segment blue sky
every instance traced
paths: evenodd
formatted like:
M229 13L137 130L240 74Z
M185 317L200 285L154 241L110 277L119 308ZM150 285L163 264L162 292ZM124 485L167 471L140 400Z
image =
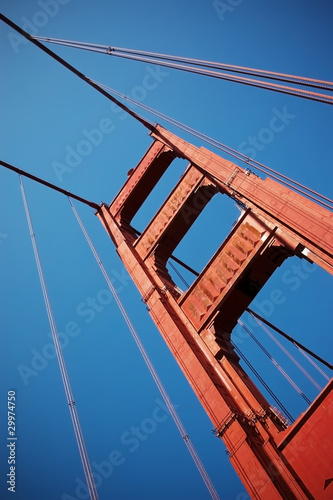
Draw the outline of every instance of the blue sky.
M210 498L199 476L124 323L64 196L27 180L25 185L44 271L90 459L96 472L102 462L118 464L106 467L99 489L100 499L134 500ZM226 1L224 13L215 1L105 1L67 0L8 2L1 0L2 13L35 34L187 56L329 80L333 80L333 69L330 51L333 7L330 1L265 2L257 0ZM0 25L1 48L1 89L0 158L94 202L110 202L151 143L145 129L41 51L16 37L5 24ZM86 498L79 484L84 479L56 359L52 358L51 340L16 173L0 170L1 335L1 427L1 498L10 498L4 478L7 472L6 421L7 390L17 390L17 500ZM287 117L268 143L258 142L251 154L258 160L332 198L332 109L327 105L208 78L72 49L53 46L54 50L88 76L129 95L230 146L246 151L276 115ZM223 443L213 436L211 424L156 329L118 257L107 234L90 208L75 204L133 322L221 498L247 500L247 494L228 461ZM321 269L292 258L282 266L254 301L253 308L323 357L331 358L331 277ZM174 254L200 271L239 215L232 202L221 197L212 202ZM306 409L306 403L292 390L238 327L232 336L295 417ZM141 230L187 165L178 160L134 222ZM257 328L256 333L312 400L318 392ZM318 383L323 386L326 380L306 364ZM95 144L89 137L96 128L102 132ZM174 132L200 146L199 142L166 125ZM143 433L140 438L132 436L138 425ZM84 150L82 141L88 138L91 146ZM277 290L281 300L273 302Z

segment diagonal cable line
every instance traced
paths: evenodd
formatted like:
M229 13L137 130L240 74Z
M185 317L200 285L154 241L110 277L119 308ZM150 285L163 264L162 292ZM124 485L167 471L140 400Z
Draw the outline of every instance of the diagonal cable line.
M95 49L107 54L118 53L123 53L141 55L149 57L153 57L175 61L184 62L206 67L225 70L244 74L261 76L267 78L286 82L302 84L312 87L333 90L333 82L293 75L270 71L210 61L171 55L134 49L125 48L93 43L38 36L33 36L36 40L52 43L74 47L89 50Z
M97 210L99 209L99 205L96 203L79 196L64 189L41 178L21 169L18 168L0 159L0 165L8 169L17 173L21 176L24 176L51 189L59 192L91 207Z
M321 387L319 385L311 376L289 352L274 336L257 317L250 313L251 315L257 323L265 332L280 348L292 361L299 369L310 381L317 389L321 390Z
M246 156L242 153L184 124L146 105L99 82L94 82L106 90L129 102L155 116L164 120L182 130L198 138L246 164L251 166L264 173L270 177L284 184L294 190L323 205L331 210L333 209L333 200L317 192L263 164ZM329 202L328 205L325 201Z
M301 347L297 346L296 346L302 355L309 361L324 378L328 381L330 381L330 379L326 374L314 361Z
M333 370L333 365L328 362L322 358L302 344L280 329L263 317L256 312L249 308L245 309L248 312L277 333L285 338L290 342L294 344L302 353L307 353L311 355L311 356L331 370Z
M104 90L101 85L84 75L73 66L39 42L38 37L34 37L22 29L17 25L0 13L0 19L31 42L60 63L99 92L113 102L127 113L138 121L151 131L155 130L153 124L146 120L142 117L123 104L109 93ZM260 165L280 176L285 179L287 179L296 185L301 186L311 192L332 203L332 200L325 197L288 178L257 162L245 157L247 163L255 164L256 168L260 170ZM228 148L231 152L227 154L236 154L240 155L242 154L222 144L215 141L217 147L221 149L221 146ZM201 133L203 141L205 136ZM212 139L208 138L210 141L214 141ZM318 202L324 204L321 200Z
M241 326L248 334L260 348L264 353L270 360L274 365L286 379L299 394L309 405L311 404L311 400L309 399L292 379L280 365L274 358L261 343L253 334L242 321L243 320L238 320L238 322Z
M241 76L234 76L227 73L218 72L211 69L202 69L201 67L217 68L238 73L247 74L296 84L310 86L320 88L331 91L332 82L325 82L317 80L318 84L315 79L308 79L301 77L280 74L262 70L252 70L249 68L234 67L212 62L167 55L130 49L123 49L104 45L42 37L32 37L33 39L42 41L96 52L146 63L155 64L179 70L243 84L255 87L291 95L329 104L333 104L333 98L332 96L288 86L284 85L257 80ZM195 64L191 67L189 64ZM237 68L241 71L235 71Z
M213 500L219 500L219 497L191 441L179 416L171 402L170 398L159 377L141 341L139 336L132 323L105 268L97 252L71 199L69 197L68 199L74 214L90 248L97 262L109 288L119 308L124 319L153 379L169 411L183 440L211 496Z
M41 44L38 40L33 38L30 34L21 28L16 24L2 14L0 12L0 19L17 32L23 36L29 41L69 70L73 73L78 77L87 83L100 93L106 97L134 118L143 125L150 130L153 130L153 126L152 124L135 113L96 84L73 66L66 61L48 48Z
M44 275L38 250L27 200L23 183L20 175L20 185L23 202L31 239L37 268L43 295L44 301L53 339L63 384L72 422L77 443L86 481L89 494L91 500L98 500L98 495L85 443L80 424L77 410L65 362L63 355L56 325L49 297L46 286Z
M250 362L245 355L236 345L232 340L231 343L234 347L235 351L246 364L261 383L283 412L288 418L291 423L293 423L294 419L287 409L269 386L267 383Z

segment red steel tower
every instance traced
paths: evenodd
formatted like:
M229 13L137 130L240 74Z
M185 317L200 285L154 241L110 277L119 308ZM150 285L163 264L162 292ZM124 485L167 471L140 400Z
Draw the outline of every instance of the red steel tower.
M130 171L127 181L110 205L102 205L97 213L114 243L120 257L139 290L156 325L215 427L217 436L223 440L228 450L231 462L251 497L255 499L305 499L328 500L333 498L333 441L329 431L332 421L333 405L332 380L308 409L290 426L270 405L239 364L239 359L230 341L232 331L239 318L278 266L288 257L295 255L315 263L333 274L333 214L313 201L269 178L263 180L249 170L240 167L203 148L199 148L181 139L160 126L156 126L151 135L154 141L136 168ZM232 197L244 210L225 240L198 277L185 293L180 292L166 269L167 261L190 227L214 195L218 193ZM140 236L130 224L134 216L175 157L186 159L189 163L184 174Z

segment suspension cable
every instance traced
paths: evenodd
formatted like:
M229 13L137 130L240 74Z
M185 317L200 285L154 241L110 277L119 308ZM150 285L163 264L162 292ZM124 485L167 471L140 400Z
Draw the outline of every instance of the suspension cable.
M193 275L198 276L199 276L199 273L185 263L181 260L173 255L170 255L170 259L182 266L185 269L192 273ZM190 286L186 281L183 276L179 276L185 285L185 286L189 287ZM133 231L135 232L137 236L140 236L142 233L135 228L132 227ZM173 269L175 270L174 266Z
M263 330L280 348L298 368L310 381L318 390L322 389L319 385L311 376L289 352L274 336L259 319L252 314L250 312L250 314L254 319L257 323Z
M266 324L293 344L300 352L317 370L328 382L330 379L325 373L313 360L307 353L308 353L313 357L332 370L333 366L284 332L268 321L257 313L246 307L246 311L252 315L256 320L258 322L262 322ZM231 341L240 357L246 362L251 370L262 383L280 407L285 412L285 408L281 406L281 402L277 402L276 396L270 393L269 388L265 386L258 373L251 364L232 341ZM301 371L307 376L316 387L320 390L321 388L316 382L297 361L274 337L270 335L277 344L282 347L287 356L292 358ZM199 273L188 266L179 259L175 259L174 256L171 256L180 266L184 267L197 277L199 276ZM170 267L174 270L188 289L190 286L183 276L181 272L177 270L173 264L169 262ZM267 331L262 324L262 326L266 332ZM137 231L138 234L141 234Z
M303 356L311 363L324 378L328 381L330 381L330 379L326 374L313 360L301 347L297 346L296 346Z
M23 202L28 225L34 254L42 291L47 314L50 326L63 384L76 439L88 489L91 500L98 500L98 495L86 447L79 420L78 414L63 355L56 325L46 285L36 240L24 187L22 178L20 175L20 185Z
M138 121L148 129L152 131L154 128L152 124L135 113L100 87L69 63L49 49L42 44L36 39L29 34L2 14L0 12L0 19L12 28L23 36L29 41L35 45L73 73L98 91L122 109L127 113Z
M219 500L219 497L187 433L181 421L179 416L171 402L170 398L159 377L130 319L104 266L97 252L71 199L68 198L72 209L81 229L92 252L97 262L109 288L120 310L122 315L139 350L154 381L171 415L182 438L211 496L213 500Z
M330 104L333 104L333 97L331 96L287 86L239 76L234 76L224 73L189 65L194 64L198 66L223 69L229 71L257 76L302 85L320 88L331 91L332 82L326 82L319 80L305 78L262 70L252 70L248 68L234 66L193 59L165 55L156 53L126 49L104 45L41 37L32 37L35 39L67 46L96 52L114 56L162 66L221 79L283 93ZM181 62L186 64L179 64Z
M248 157L242 153L206 135L170 117L113 89L101 83L95 82L96 83L103 88L123 99L165 121L211 145L246 164L247 166L251 166L261 172L296 191L331 210L333 209L333 200L292 179L261 163Z
M333 365L329 363L309 349L293 338L274 325L266 319L251 309L247 307L246 311L250 313L253 316L258 319L263 323L264 323L269 327L295 345L300 350L309 354L331 370L333 370Z
M175 273L180 279L187 288L189 288L190 285L189 284L186 280L178 270L173 264L172 262L169 262L169 265Z
M91 207L98 211L99 205L84 198L65 190L54 184L50 183L46 181L41 178L31 174L8 163L0 160L0 165L8 169L17 173L21 176L24 176L28 178L49 188L59 192Z
M133 117L151 131L155 130L153 124L149 122L123 104L106 91L98 84L84 75L71 65L39 42L38 37L34 37L32 36L0 13L0 19L41 49L80 78L90 85ZM250 163L260 170L259 166L268 168L258 162L250 159L233 149L215 141L216 143L216 147L221 148L221 146L230 150L229 155L233 152L244 157L245 163ZM297 185L305 187L281 174L279 174L271 169L268 169L271 171L283 178L287 179ZM332 202L332 201L307 188L308 191L313 193L322 198ZM205 141L203 133L201 134L201 138ZM211 142L213 139L208 138ZM321 201L318 202L323 204ZM190 128L188 128L190 132Z
M268 351L261 343L253 334L249 329L242 321L243 320L238 320L238 322L241 326L248 334L265 354L280 372L292 386L309 405L312 404L310 400L279 364Z
M78 48L87 49L87 50L96 48L102 51L107 51L110 55L114 52L121 52L146 56L194 64L200 66L226 70L233 72L242 73L255 76L259 76L270 79L279 80L286 82L294 83L296 81L299 85L304 84L313 87L331 90L333 82L287 74L252 68L216 62L183 57L139 50L119 47L112 47L107 45L61 39L37 36L33 36L38 40L62 45L74 45Z
M119 52L142 55L150 57L154 57L176 61L184 62L206 67L220 69L257 76L259 75L265 78L276 79L280 79L285 82L296 82L301 84L301 82L309 86L330 90L333 85L333 82L298 76L287 74L252 68L209 61L164 54L160 53L150 52L135 49L131 49L91 43L52 38L47 37L35 36L35 38L41 41L59 44L74 45L78 48L98 48L104 51L107 50L108 53Z
M292 423L294 419L273 391L246 357L244 353L238 348L231 339L231 342L236 352L243 360L265 388L280 408ZM268 322L263 318L248 308L245 310L250 313L258 323L281 348L285 353L307 377L320 391L322 389L319 385L298 362L275 338L264 326L261 322L262 321ZM329 381L330 379L310 357L306 353L300 346L300 344L289 336L281 332L285 338L292 342L295 346L324 377ZM170 261L169 264L183 282L188 288L190 286L181 273L175 267ZM326 365L330 365L320 358L311 351L305 348L311 355L322 361ZM198 272L192 270L192 273L199 277ZM183 266L183 262L178 259L177 260L179 264ZM274 330L280 331L273 325L271 325Z
M294 418L292 416L288 411L281 401L275 394L273 390L271 389L267 383L250 362L245 355L240 349L239 346L238 348L232 340L231 343L234 347L235 351L246 364L250 369L252 372L258 379L283 412L288 418L291 424L292 423L294 422Z
M287 339L290 342L306 357L327 380L331 380L306 353L310 354L314 358L333 371L333 365L328 362L309 349L289 335L287 334L250 308L246 308L245 310L278 333L280 335ZM173 255L171 255L170 258L177 263L182 267L193 274L196 278L200 276L200 273L195 270L182 261L181 259L177 258ZM169 262L170 266L176 273L182 281L188 288L190 287L189 283L185 280L184 276ZM133 229L138 236L141 235L141 232L133 228Z
M48 187L89 206L97 210L99 209L99 205L59 187L10 164L1 160L0 161L0 165L19 174ZM247 308L246 310L273 329L278 333L294 344L300 351L320 372L329 381L329 377L304 353L310 354L313 357L332 370L333 366L300 343L291 337L251 309ZM198 278L199 273L179 259L172 255L169 257ZM179 276L185 285L189 288L189 284L181 274L170 263L170 265ZM135 232L140 236L140 232L134 229Z

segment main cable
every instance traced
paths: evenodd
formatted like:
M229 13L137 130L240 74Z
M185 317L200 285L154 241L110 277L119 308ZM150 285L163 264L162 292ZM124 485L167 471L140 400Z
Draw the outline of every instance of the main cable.
M108 86L98 82L94 82L110 92L155 116L198 138L246 164L247 166L251 166L270 177L313 200L331 210L333 210L333 200L317 192L294 180L259 162L248 157L242 153L206 135L144 104L137 101L130 97L123 94Z
M20 185L23 202L28 225L34 254L42 291L47 314L51 330L57 358L67 401L81 460L89 494L91 500L97 500L99 499L84 439L70 382L62 351L57 329L47 289L37 245L36 238L33 228L32 222L27 199L22 178L20 175Z
M27 172L1 160L0 159L0 164L6 168L30 179L65 195L97 210L99 209L99 205L84 198L72 193ZM281 330L254 311L247 307L247 311L281 335L294 344L300 351L320 372L329 381L329 377L305 354L307 353L319 361L331 370L333 369L333 365L329 363L314 353L299 342L294 339ZM173 255L170 258L197 277L199 276L199 273ZM171 266L186 286L189 288L189 284L179 272L172 266ZM139 236L141 233L134 229Z
M48 182L43 179L32 174L28 172L18 168L4 161L0 160L0 165L8 169L17 173L21 176L24 176L51 189L61 193L72 198L97 210L100 208L98 204L65 190L54 184Z
M2 14L0 12L0 19L13 29L23 36L29 41L35 45L54 59L73 73L81 79L87 83L114 103L122 109L127 113L134 118L151 131L154 129L154 126L149 122L141 117L108 93L100 87L69 63L49 49L42 44L28 33Z
M233 76L223 73L207 69L201 69L200 66L218 69L255 76L291 83L313 87L331 91L333 83L319 80L311 79L262 70L251 70L253 69L237 66L227 65L189 58L121 48L104 45L42 37L32 37L35 39L57 44L105 54L151 64L155 64L183 71L190 72L243 84L296 96L329 104L333 104L333 97L328 95L318 93L287 86L248 78L239 76ZM193 63L195 66L188 65Z
M255 76L259 76L270 79L293 83L297 82L299 85L304 84L311 87L332 90L333 82L299 76L264 70L216 62L165 54L134 49L130 49L121 47L110 46L103 44L97 44L86 42L75 41L37 36L33 36L38 40L62 45L73 46L86 50L99 49L104 52L107 51L110 55L114 52L121 52L130 54L134 54L157 58L194 64L200 66L226 70L231 72L235 72Z
M91 240L79 215L71 199L68 198L71 207L79 225L94 256L97 262L109 288L116 302L125 321L151 375L162 397L191 456L210 494L213 500L219 500L219 497L187 433L184 426L181 421L179 416L171 402L170 398L159 377L143 345L139 336L136 331L110 278Z
M295 346L310 362L327 380L331 380L312 359L307 354L314 358L331 370L333 370L333 365L328 362L322 358L295 339L280 329L263 317L256 312L249 308L244 309L265 324L271 328L277 333L285 338ZM197 278L200 276L200 273L189 266L180 259L175 257L173 254L169 257L178 264L184 269L188 271ZM186 281L183 275L169 262L170 266L176 273L188 289L191 285ZM142 233L134 228L133 229L139 237Z
M39 42L38 37L34 37L22 29L17 25L0 13L0 19L41 49L64 66L98 91L121 108L122 109L141 123L152 132L154 129L154 125L146 120L142 117L123 104L103 89L103 87L84 75L66 61L43 45ZM314 192L308 188L305 188L309 191L326 199L325 197ZM261 164L252 160L251 163L256 163L256 169ZM281 174L277 174L283 178L289 179ZM240 153L230 148L229 149L240 155ZM246 163L249 163L249 158L247 158ZM297 185L301 185L292 180ZM216 147L220 147L221 145L216 145ZM49 41L52 39L46 39ZM202 133L202 138L204 137ZM223 145L224 147L228 147Z

